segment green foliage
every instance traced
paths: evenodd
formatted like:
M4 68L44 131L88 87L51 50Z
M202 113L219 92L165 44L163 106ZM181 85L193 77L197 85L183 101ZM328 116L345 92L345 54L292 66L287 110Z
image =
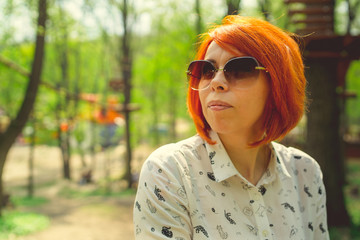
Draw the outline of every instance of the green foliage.
M48 202L48 199L47 199L43 197L12 197L11 200L14 204L15 206L20 207L18 206L28 207L32 207L39 206Z
M107 85L112 78L121 78L120 45L121 31L113 32L108 21L115 21L114 28L121 29L119 22L120 12L106 3L101 4L96 1L86 0L82 8L84 15L80 18L62 2L53 2L49 7L49 14L45 60L42 76L43 82L53 87L41 85L35 108L37 144L57 145L59 123L68 121L74 142L80 143L93 137L89 134L95 127L96 137L93 141L99 143L100 126L91 124L91 117L101 105L106 106L107 96L114 96L121 102L123 96L121 92L113 92ZM188 63L193 59L197 41L195 4L193 0L156 0L133 5L135 13L130 12L131 20L139 21L145 16L150 20L142 26L132 25L133 29L131 45L133 52L132 81L132 102L140 105L141 109L133 113L131 129L133 145L144 141L157 145L187 137L195 133L192 122L188 115L186 105L186 96L187 86L185 72ZM28 79L15 71L0 64L0 108L4 110L8 117L13 118L21 103ZM16 26L3 24L0 28L0 54L12 60L25 69L30 70L34 48L33 41L24 40L18 44L15 38ZM225 14L226 10L225 1L216 0L211 3L201 1L201 17L204 26L209 27L213 23L219 23ZM24 5L8 0L1 6L0 11L9 19L28 14L29 26L34 25L35 13L35 0ZM282 28L288 28L287 10L283 1L277 0L270 3L269 21ZM357 91L359 96L360 82L358 78L360 66L359 62L354 62L348 73L348 89ZM360 97L348 101L347 111L351 125L360 122ZM338 0L336 11L338 32L342 32L346 25L346 15L345 0ZM262 17L256 1L242 1L241 14ZM94 105L82 100L78 102L69 97L79 93L94 93L98 98L98 103ZM185 130L177 129L177 137L171 134L174 120L180 120L188 126ZM68 67L66 75L61 69L66 58ZM88 26L89 15L96 25ZM359 27L359 16L356 17L354 27ZM124 133L119 131L117 135L119 140ZM34 126L28 125L28 129ZM64 90L56 89L60 87Z
M360 162L357 160L348 160L346 167L346 179L348 184L345 188L345 200L348 212L350 216L352 224L350 227L332 228L329 230L330 234L330 239L343 239L360 240L360 197L359 193L360 189L359 190L360 182Z
M347 169L347 173L346 178L348 182L348 186L346 188L346 203L348 207L348 210L352 220L352 223L356 226L360 227L360 187L359 189L360 183L360 163L356 161L352 161L348 163Z
M136 120L136 128L139 134L134 134L138 136L140 141L149 135L153 137L151 142L155 144L160 144L160 128L163 124L165 128L165 137L169 138L168 133L170 130L171 118L171 114L175 114L179 118L187 118L185 99L186 99L186 77L185 73L187 64L191 60L194 50L194 43L196 39L195 27L193 22L189 22L187 14L178 14L176 5L170 8L167 15L160 15L155 17L151 27L152 31L150 35L140 40L139 45L145 46L140 51L136 51L133 73L134 88L133 95L134 102L141 102L141 110L133 115ZM144 118L139 116L150 116Z
M4 215L0 220L0 239L8 239L9 236L20 236L25 235L42 230L48 227L50 223L48 217L39 214L22 212L8 212L4 211Z
M11 118L15 117L16 110L20 108L20 105L23 99L27 84L27 78L10 70L6 67L0 64L0 87L1 91L0 98L0 106ZM20 45L10 46L4 49L0 53L1 54L9 59L18 59L17 64L30 68L31 60L33 52L33 45L27 44L22 44Z
M348 99L346 109L348 111L346 111L349 121L350 124L357 124L357 126L360 122L360 69L360 62L359 60L357 61L353 61L351 64L347 73L347 89L348 91L356 93L357 97L355 98Z

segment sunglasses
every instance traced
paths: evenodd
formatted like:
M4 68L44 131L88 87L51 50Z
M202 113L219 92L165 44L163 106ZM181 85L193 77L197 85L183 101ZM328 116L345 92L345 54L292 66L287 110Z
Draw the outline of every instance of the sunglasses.
M251 86L259 76L260 70L266 70L266 68L261 66L255 58L248 56L244 57L238 57L231 59L226 63L222 69L217 69L211 61L205 60L198 60L191 62L188 68L187 73L187 77L191 88L198 91L207 89L210 85L210 83L215 76L218 71L223 71L225 78L230 85L236 88L246 88Z

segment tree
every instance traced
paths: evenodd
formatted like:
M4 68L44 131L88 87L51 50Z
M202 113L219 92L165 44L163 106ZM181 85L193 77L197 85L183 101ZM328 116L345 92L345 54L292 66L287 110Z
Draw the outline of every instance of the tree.
M195 11L197 16L196 25L196 30L197 34L201 34L202 32L203 26L202 22L201 9L201 4L200 0L195 0Z
M345 167L344 144L343 140L344 132L341 126L342 124L345 94L345 76L351 61L360 57L359 45L360 41L360 37L344 36L337 36L334 32L334 7L335 1L330 1L326 4L328 12L316 12L311 16L309 10L320 5L325 6L321 3L313 3L309 2L303 10L296 13L309 14L302 20L295 21L298 23L305 23L305 28L301 29L302 33L315 31L315 35L305 39L306 45L305 59L307 79L309 83L309 110L307 114L307 131L306 146L307 152L315 158L319 163L322 169L324 177L324 182L327 192L327 202L328 224L331 227L350 226L350 218L345 206L344 188L345 184ZM317 22L320 16L324 16L327 21Z
M227 7L228 11L227 9L227 15L234 15L238 14L240 10L240 6L241 0L226 0Z
M261 11L264 16L265 20L269 21L270 9L270 3L272 3L268 0L258 0L258 4L260 7L260 9Z
M29 117L33 107L37 94L40 81L43 63L44 50L45 42L45 36L47 13L47 0L39 0L38 5L38 14L37 29L35 49L34 56L32 64L31 72L25 95L23 99L22 104L16 115L15 119L12 119L7 129L2 133L0 133L0 202L2 202L4 193L2 178L3 171L8 152L25 125ZM1 204L0 206L0 217L1 215Z
M327 192L328 222L329 226L349 226L350 219L345 206L343 187L345 183L344 178L344 158L342 149L343 145L340 134L340 100L336 91L337 84L337 80L338 59L334 58L326 59L309 59L306 63L309 67L307 70L307 79L309 83L309 89L311 102L307 116L307 152L318 161L322 169L324 176L324 181Z
M122 80L124 84L123 92L124 98L123 105L123 109L125 121L125 142L126 146L125 159L125 174L124 178L126 179L128 184L128 188L131 188L133 182L131 168L132 155L131 136L130 127L131 129L131 110L130 105L131 101L132 79L132 70L133 58L131 44L132 32L131 34L130 8L128 0L123 0L121 4L115 0L109 1L116 6L120 10L122 23L122 27L123 33L120 39L120 45L118 57L118 63L122 72Z
M352 4L350 0L346 0L348 13L348 19L346 31L346 34L351 34L351 30L353 26L354 20L356 19L356 15L358 8L359 10L360 4L360 0L358 0Z
M63 164L63 178L71 180L71 146L70 142L72 126L76 113L76 109L78 98L71 99L69 95L57 94L57 105L55 111L55 117L57 124L57 128L58 144L61 151ZM61 24L58 28L57 34L58 33L56 45L57 45L58 63L53 65L58 65L60 69L60 76L56 84L58 91L63 88L71 92L69 57L70 53L69 46L69 27L68 23L69 16L65 12L60 1L59 3L59 19L61 19ZM80 80L76 78L74 80L76 84ZM79 96L79 92L75 92L75 96ZM72 101L74 101L75 105L72 105Z

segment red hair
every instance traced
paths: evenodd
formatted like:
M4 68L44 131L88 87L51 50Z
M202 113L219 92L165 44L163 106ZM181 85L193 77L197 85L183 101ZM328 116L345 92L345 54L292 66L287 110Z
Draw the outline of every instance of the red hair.
M266 136L262 139L249 145L255 147L283 137L292 129L297 125L304 112L306 99L305 94L306 80L304 74L304 67L299 47L292 37L287 33L266 21L249 17L244 17L237 15L231 15L224 18L222 24L213 27L207 33L203 34L203 38L199 47L195 58L198 60L203 60L211 42L215 41L219 46L228 51L233 53L232 47L243 53L256 58L262 66L267 68L270 89L269 98L266 104L263 115L263 126ZM188 90L187 103L189 112L195 124L198 134L210 144L214 144L209 135L211 128L203 115L198 91L194 91L189 86Z

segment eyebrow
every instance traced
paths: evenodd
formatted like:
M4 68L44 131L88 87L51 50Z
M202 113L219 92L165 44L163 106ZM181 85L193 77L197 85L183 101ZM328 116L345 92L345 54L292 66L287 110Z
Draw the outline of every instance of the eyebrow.
M218 65L217 64L216 60L212 59L203 59L210 62L214 64L214 65ZM226 62L225 64L229 62L229 61L233 59L238 58L238 56L234 56L234 57L229 58Z
M203 59L210 62L214 64L216 64L216 60L212 59Z

